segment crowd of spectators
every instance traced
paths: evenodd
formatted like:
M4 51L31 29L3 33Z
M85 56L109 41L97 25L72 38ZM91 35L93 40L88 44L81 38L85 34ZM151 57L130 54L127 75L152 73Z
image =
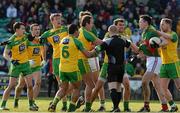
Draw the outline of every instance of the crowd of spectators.
M50 28L49 19L50 12L51 13L56 13L60 12L63 13L64 19L63 23L67 24L74 23L78 23L78 15L81 10L86 10L90 11L94 15L95 21L95 26L97 27L100 39L101 38L103 38L104 34L106 31L108 26L112 24L113 19L117 18L118 17L122 17L126 19L127 21L127 28L128 26L133 33L138 27L138 23L139 15L144 14L148 14L152 16L153 18L153 24L158 28L159 23L161 18L164 17L168 17L174 20L173 28L176 30L176 26L178 22L179 17L180 13L180 3L178 3L178 0L144 0L147 2L138 2L137 4L136 0L1 0L0 5L0 18L14 18L19 19L28 25L35 22L40 23L43 29L41 30L44 31ZM179 29L179 25L177 28Z
M134 43L138 44L141 37L138 28L138 23L139 15L148 14L153 17L153 25L158 29L161 18L166 17L173 19L173 28L178 34L180 37L180 4L179 0L143 0L141 2L134 0L1 0L0 5L0 19L7 18L11 18L11 21L7 25L7 31L13 34L12 26L15 21L19 20L23 22L27 25L29 25L32 23L39 23L41 26L43 32L47 30L51 27L49 20L49 15L52 13L57 13L61 12L63 15L63 24L78 23L78 15L80 11L85 10L92 12L95 20L94 22L98 32L98 37L102 39L107 30L108 26L112 24L113 20L119 17L125 18L126 22L126 28L130 33L130 37Z

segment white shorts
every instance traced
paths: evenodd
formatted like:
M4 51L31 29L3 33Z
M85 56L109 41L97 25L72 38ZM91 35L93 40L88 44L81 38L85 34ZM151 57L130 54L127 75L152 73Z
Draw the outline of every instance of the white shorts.
M100 70L99 62L99 58L98 57L94 57L92 58L88 58L88 62L90 66L91 72L95 72Z
M160 71L161 63L162 65L161 58L159 57L147 57L146 60L146 66L147 70L145 71L150 72L152 72L158 75L159 75Z

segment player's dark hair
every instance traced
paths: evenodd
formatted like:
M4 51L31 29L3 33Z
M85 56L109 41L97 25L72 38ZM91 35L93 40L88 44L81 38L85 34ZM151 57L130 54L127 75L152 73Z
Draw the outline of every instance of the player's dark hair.
M75 33L77 30L78 32L78 26L74 24L70 24L68 27L68 34L72 34L71 35Z
M13 29L15 33L16 29L20 29L21 26L25 26L26 25L22 22L15 22L13 25Z
M148 15L141 15L140 18L141 18L145 21L150 25L152 21L152 17L151 17Z
M85 27L87 23L90 24L90 19L91 21L92 16L86 15L82 17L81 26Z
M168 18L164 18L161 20L168 24L172 27L172 20Z

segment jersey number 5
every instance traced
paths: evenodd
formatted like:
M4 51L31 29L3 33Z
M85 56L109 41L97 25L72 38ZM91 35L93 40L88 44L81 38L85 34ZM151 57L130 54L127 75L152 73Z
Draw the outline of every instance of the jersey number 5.
M68 48L70 48L68 46L64 46L62 49L62 55L64 58L68 58L69 56Z

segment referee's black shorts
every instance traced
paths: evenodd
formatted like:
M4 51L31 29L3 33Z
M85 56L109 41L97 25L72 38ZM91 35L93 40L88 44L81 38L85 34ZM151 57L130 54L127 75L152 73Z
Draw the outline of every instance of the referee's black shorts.
M122 83L125 70L125 66L124 65L112 64L108 64L108 68L107 72L108 74L107 81L110 82L118 82Z

